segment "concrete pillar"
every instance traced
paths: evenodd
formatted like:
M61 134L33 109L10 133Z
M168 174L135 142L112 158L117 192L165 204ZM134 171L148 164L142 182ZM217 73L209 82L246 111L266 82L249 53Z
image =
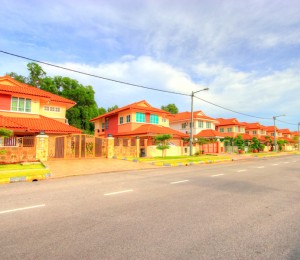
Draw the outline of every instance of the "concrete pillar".
M140 138L138 137L136 137L136 157L139 158L140 156Z
M107 150L106 148L107 155L106 153L106 158L113 158L114 154L114 137L107 137L106 139L107 145Z
M36 138L36 159L42 161L47 161L48 157L48 151L49 141L49 137L46 135L37 135Z

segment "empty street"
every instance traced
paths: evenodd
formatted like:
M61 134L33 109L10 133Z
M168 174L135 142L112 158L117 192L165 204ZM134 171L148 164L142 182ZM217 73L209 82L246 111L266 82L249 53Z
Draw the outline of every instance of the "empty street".
M266 159L254 159L249 161L207 165L171 167L73 177L38 182L9 184L0 186L0 259L300 259L300 155L293 155Z

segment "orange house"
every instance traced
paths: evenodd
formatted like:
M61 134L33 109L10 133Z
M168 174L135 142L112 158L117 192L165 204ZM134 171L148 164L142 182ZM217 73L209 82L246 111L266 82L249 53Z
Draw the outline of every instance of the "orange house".
M105 114L99 116L90 120L92 122L95 124L95 136L102 137L114 136L115 137L140 136L153 136L159 134L170 134L174 137L183 137L187 135L169 128L169 117L170 113L166 111L153 107L146 101L142 100L117 109Z
M62 135L76 133L81 133L81 130L69 125L68 124L66 118L66 110L77 104L73 101L28 85L20 82L8 76L0 77L0 128L5 128L13 131L13 135L18 137L27 136L33 136L38 134L41 132L52 135Z

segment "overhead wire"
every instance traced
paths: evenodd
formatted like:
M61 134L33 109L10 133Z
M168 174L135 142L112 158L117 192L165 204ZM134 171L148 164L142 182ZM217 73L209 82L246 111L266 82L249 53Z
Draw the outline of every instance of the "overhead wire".
M127 82L113 79L89 73L83 72L78 70L72 69L57 65L46 62L16 54L1 50L0 51L0 52L5 54L35 62L49 66L77 73L84 75L90 76L92 77L117 83L131 86L145 89L150 90L156 91L173 94L185 96L191 96L193 95L179 92L165 90L151 87L144 86ZM202 101L212 105L231 112L242 115L254 118L265 120L272 120L272 118L268 118L260 117L240 112L230 109L206 100L198 97L194 95L194 97ZM282 121L277 119L277 121L278 121L292 125L299 125Z
M197 96L193 96L196 98L200 100L215 106L221 108L225 110L231 111L231 112L246 116L255 118L260 119L266 120L270 120L273 118L267 118L259 117L247 114L233 110L222 106L218 105L214 103L198 97Z
M167 93L180 95L185 96L190 96L190 94L183 93L179 92L164 90L156 88L143 86L141 85L131 83L123 81L113 79L96 75L94 74L84 72L68 68L62 66L56 65L46 62L41 61L36 59L34 59L19 55L0 50L0 52L6 54L16 57L39 63L65 70L93 77L113 82L127 85L131 86L145 89L158 91Z
M288 122L277 119L275 120L286 124L293 125L299 125L297 124Z

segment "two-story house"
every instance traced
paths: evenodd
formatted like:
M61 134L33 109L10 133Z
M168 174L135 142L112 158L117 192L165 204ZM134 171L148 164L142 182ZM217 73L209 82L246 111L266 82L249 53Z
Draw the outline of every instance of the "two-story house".
M66 115L66 110L77 104L73 101L51 93L44 91L40 89L20 82L8 76L4 76L0 78L0 128L5 128L13 131L14 136L21 136L36 135L41 132L52 135L62 135L76 133L81 133L81 130L67 124Z
M273 139L275 135L274 126L267 126L265 127L266 133L266 135L271 137ZM275 130L276 128L276 137L279 138L277 137L282 137L282 133L276 126Z
M193 135L198 135L201 131L206 130L215 130L215 125L217 122L217 120L206 115L201 111L197 111L193 112ZM185 134L189 134L190 133L191 121L191 112L181 112L181 113L169 115L170 123L170 127L175 130L181 132Z
M117 109L107 113L94 118L89 120L95 124L95 136L102 137L106 137L110 136L117 137L140 136L152 136L160 134L171 134L175 138L180 138L186 136L186 135L180 132L174 130L169 127L169 117L170 113L166 111L153 107L146 101L142 100Z
M216 125L216 130L221 133L225 134L226 136L230 136L235 137L240 134L244 134L246 133L245 128L245 123L240 122L235 118L223 119L225 118L217 118L218 123Z
M243 122L245 124L246 134L248 134L253 137L255 137L262 142L266 141L265 136L267 135L266 128L266 127L262 125L258 122L253 123L249 123Z

